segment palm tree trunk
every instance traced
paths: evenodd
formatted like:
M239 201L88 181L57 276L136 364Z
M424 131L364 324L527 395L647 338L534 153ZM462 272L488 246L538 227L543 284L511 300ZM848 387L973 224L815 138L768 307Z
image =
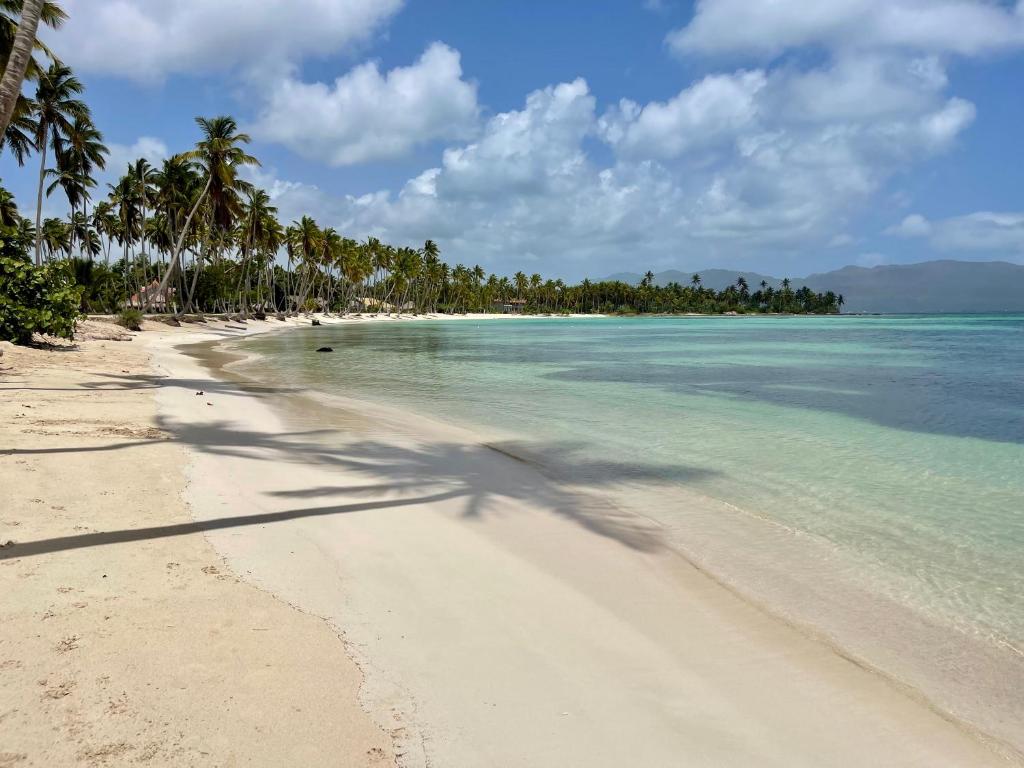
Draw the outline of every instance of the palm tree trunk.
M4 135L12 117L21 89L34 46L44 0L23 0L20 18L9 57L0 82L0 136Z
M155 294L157 296L162 296L165 292L171 276L178 263L183 243L195 213L208 192L212 181L212 174L208 179L203 191L198 197L187 218L177 241L168 267ZM148 296L144 312L149 312L154 296Z
M47 149L48 124L43 123L41 140L39 144L40 160L40 166L37 199L35 253L35 262L37 266L42 263L41 254L41 240L42 236L41 225L41 210L43 198L43 192L45 176L45 165Z

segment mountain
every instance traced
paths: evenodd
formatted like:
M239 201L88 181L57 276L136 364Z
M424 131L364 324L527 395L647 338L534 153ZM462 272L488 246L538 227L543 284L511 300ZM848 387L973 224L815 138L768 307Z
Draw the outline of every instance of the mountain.
M845 298L844 312L902 312L917 313L940 312L1024 312L1024 266L1005 262L969 262L950 260L939 260L905 265L883 265L870 268L847 266L837 270L790 279L795 289L805 285L816 292L833 291ZM742 275L754 291L763 279L774 288L779 286L781 279L749 272L714 269L698 271L705 286L721 290ZM693 273L669 270L655 274L655 281L659 286L675 281L687 286ZM637 284L642 278L641 274L621 273L607 278Z

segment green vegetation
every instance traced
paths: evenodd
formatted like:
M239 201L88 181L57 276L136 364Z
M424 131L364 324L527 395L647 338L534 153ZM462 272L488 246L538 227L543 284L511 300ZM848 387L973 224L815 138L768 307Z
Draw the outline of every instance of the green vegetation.
M40 266L34 265L27 254L28 243L17 229L0 225L0 339L24 344L30 342L34 333L71 338L79 312L82 289L75 284L74 277L66 262L55 262Z
M36 84L33 98L21 94L0 144L21 165L38 154L39 174L34 222L19 216L10 195L0 189L0 215L20 243L31 242L36 265L51 265L36 276L63 291L55 275L70 275L80 288L80 309L85 312L230 312L248 316L318 310L334 312L442 312L609 313L754 312L831 313L839 311L843 297L791 289L787 281L779 291L765 286L751 293L743 278L721 292L703 287L696 275L690 285L655 286L650 272L639 285L587 281L574 285L519 272L511 277L489 275L479 266L449 265L441 260L438 245L429 239L420 247L394 246L372 237L360 242L305 216L283 226L269 195L246 180L244 170L260 163L245 150L250 141L231 117L196 118L200 136L195 146L163 161L158 169L142 158L127 166L118 181L94 202L95 172L104 168L107 150L81 95L85 89L72 71L38 43L34 51L52 60L48 67L33 58L27 68L25 81ZM15 38L17 3L0 0L0 59L6 67ZM60 188L69 202L68 218L41 218L44 198ZM55 28L66 17L55 3L45 1L40 22Z
M118 323L129 330L137 331L141 330L141 326L144 316L140 309L128 308L123 310L118 314L117 319Z

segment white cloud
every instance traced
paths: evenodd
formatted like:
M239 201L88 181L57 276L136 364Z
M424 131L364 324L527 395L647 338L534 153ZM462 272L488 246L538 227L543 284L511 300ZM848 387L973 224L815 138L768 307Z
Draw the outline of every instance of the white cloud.
M857 121L840 109L836 116L824 111L814 118L792 115L792 72L752 77L742 71L730 76L734 84L750 83L749 117L735 121L736 110L708 110L695 119L690 105L707 81L701 81L667 102L627 109L620 106L598 119L596 100L582 79L529 93L522 108L489 118L475 141L445 150L440 164L411 178L397 193L385 190L337 199L309 186L274 183L285 218L306 211L352 236L376 235L400 243L438 239L449 258L505 270L541 257L569 275L611 272L627 257L637 264L663 266L700 261L701 266L746 259L773 249L797 250L822 244L847 221L851 211L871 197L896 171L946 148L954 135L948 130L940 143L930 125L949 108L947 99L929 84L927 97L908 101L907 111ZM626 137L641 124L642 116L662 110L717 137L713 153L706 146L679 144L672 130L659 132L644 124L645 141L630 142ZM614 151L611 161L601 163L590 147L593 139L605 139ZM840 237L833 244L846 246L853 240ZM668 104L688 105L670 111Z
M901 237L925 237L931 233L931 225L926 218L919 214L910 214L903 219L900 223L885 230L885 233Z
M667 102L652 102L642 107L631 100L623 99L615 109L609 111L601 121L601 129L605 138L622 154L665 158L676 157L687 151L711 146L722 140L734 139L738 132L752 123L757 113L756 97L766 84L765 72L759 71L743 71L730 75L711 75L685 89Z
M885 234L911 238L928 238L930 246L940 251L967 252L992 251L1007 256L1024 256L1024 212L1001 212L981 211L931 222L920 214L913 214L906 217L898 224L885 230Z
M64 60L81 71L114 75L142 81L157 80L172 74L203 74L235 70L276 72L307 57L334 55L369 37L401 8L403 0L65 0L62 4L71 17L60 31L46 35Z
M382 75L376 63L365 63L336 79L333 84L302 82L290 77L278 80L270 86L266 103L252 131L257 137L281 143L303 156L336 165L344 165L398 156L407 152L416 144L438 139L461 139L472 135L479 117L475 84L463 80L459 53L441 43L433 43L412 66L396 68Z
M808 3L804 0L698 0L694 16L688 25L669 34L667 41L671 49L678 54L700 53L709 54L736 53L775 55L789 48L818 45L834 49L907 49L925 52L971 55L1024 45L1024 7L1020 3L1015 10L987 0L832 0Z
M933 222L931 242L936 249L948 251L987 251L1017 256L1024 255L1024 212L996 212L982 211Z
M106 160L106 172L117 177L123 175L128 165L133 163L140 158L145 158L153 167L158 165L171 154L165 142L157 137L142 136L131 145L109 142L107 146L109 153Z
M252 133L322 162L342 165L396 157L425 142L450 141L436 166L419 172L398 188L340 197L264 170L250 171L253 181L268 189L286 223L306 213L354 238L373 234L397 243L417 243L429 237L440 242L447 258L507 271L540 259L567 276L613 272L627 259L642 267L740 265L763 254L848 246L856 242L846 230L857 209L885 189L892 176L950 149L975 118L974 105L951 94L941 49L905 44L865 44L856 51L838 45L813 67L796 57L780 65L715 73L646 105L627 99L602 110L582 78L530 92L521 107L480 120L475 84L464 77L458 52L436 42L414 63L383 72L374 62L356 67L331 82L304 82L290 64L316 51L315 46L296 46L270 60L287 65L264 80ZM854 0L804 7L812 20ZM1006 229L974 221L974 242L982 242L981 230L1006 236ZM718 2L707 0L698 6L698 18ZM754 11L768 13L760 0L751 0ZM813 41L831 45L822 32Z

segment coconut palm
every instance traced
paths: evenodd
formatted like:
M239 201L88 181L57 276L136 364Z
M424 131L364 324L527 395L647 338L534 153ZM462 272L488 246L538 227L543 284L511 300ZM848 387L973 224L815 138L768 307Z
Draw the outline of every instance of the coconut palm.
M164 295L171 276L179 264L181 250L193 219L201 204L206 203L209 228L227 232L240 211L241 203L239 195L250 190L252 186L237 176L239 169L246 166L258 166L260 161L245 152L241 145L251 143L251 138L246 134L238 132L236 121L227 115L214 118L197 117L196 121L202 131L202 138L194 149L183 154L183 159L199 165L204 182L202 192L196 196L194 203L183 225L169 263L157 291L153 293L147 301L146 309L159 296Z
M59 218L47 218L42 223L41 229L37 234L37 239L45 249L49 258L53 258L59 254L70 254L71 246L71 234L69 225Z
M61 141L61 150L58 154L58 171L71 175L79 189L83 190L82 203L88 202L88 190L96 185L92 175L96 169L104 170L108 151L104 144L102 133L96 128L87 110L85 115L76 116L66 138ZM76 207L72 202L72 213Z
M10 192L5 189L0 188L0 226L6 228L17 227L20 222L21 218L18 212L14 197Z
M46 71L40 74L35 97L36 107L35 111L36 131L34 145L40 156L40 163L36 218L37 236L35 252L37 264L41 262L41 218L47 155L48 148L52 146L57 154L62 149L63 143L72 131L76 118L88 118L88 110L84 102L76 97L83 91L83 86L67 66L54 62Z
M36 80L40 71L39 64L32 55L34 50L40 50L55 62L57 58L36 38L39 22L54 28L61 26L67 15L54 3L43 0L0 0L0 63L3 73L0 83L0 136L6 137L7 130L23 96L21 92L24 80ZM13 20L18 15L18 21Z

